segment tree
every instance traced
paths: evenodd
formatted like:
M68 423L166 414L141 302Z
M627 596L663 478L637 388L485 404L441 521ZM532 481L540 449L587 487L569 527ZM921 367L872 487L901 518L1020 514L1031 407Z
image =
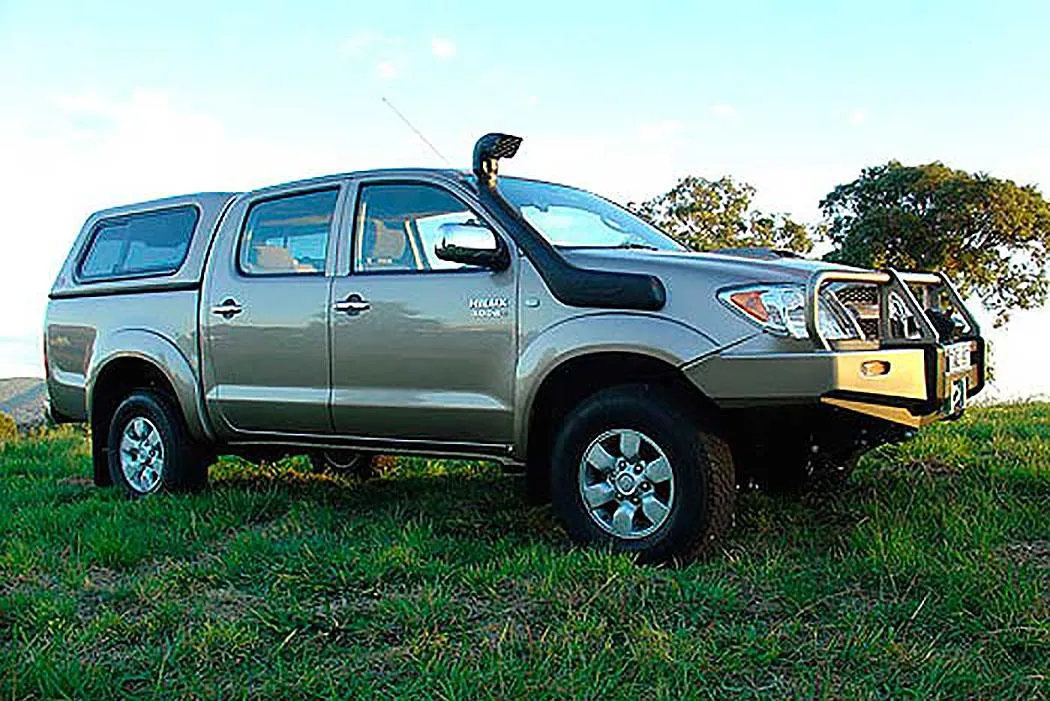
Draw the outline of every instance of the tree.
M938 270L949 274L964 296L976 295L988 310L996 313L996 327L1008 321L1010 309L1039 307L1046 302L1048 291L1047 265L1050 248L1050 205L1033 185L1022 186L984 174L954 170L938 162L911 167L892 160L887 164L864 169L858 179L834 188L820 204L828 234L836 248L826 257L830 260L864 267Z
M689 176L682 179L668 192L638 205L630 205L633 210L683 243L697 250L707 250L738 247L765 247L805 253L812 249L813 241L806 226L794 221L786 214L767 214L752 208L752 203L756 190L751 184L737 182L727 175L715 181L695 176Z

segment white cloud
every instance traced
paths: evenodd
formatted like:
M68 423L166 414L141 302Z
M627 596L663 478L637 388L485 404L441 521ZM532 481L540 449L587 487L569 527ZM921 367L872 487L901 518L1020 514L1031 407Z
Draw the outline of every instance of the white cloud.
M430 44L432 54L441 59L446 59L454 57L457 52L457 47L456 43L449 39L438 37L433 37Z
M718 118L727 120L735 117L737 113L735 108L731 105L723 103L719 103L711 106L710 111L712 115Z
M360 56L379 44L384 43L385 39L384 35L376 31L369 29L363 29L355 32L348 36L341 42L340 49L343 54L348 56L355 57Z
M868 116L866 110L862 108L855 108L848 114L848 120L850 124L857 126L863 125L866 121Z
M397 78L401 75L401 71L397 64L391 60L385 60L376 64L376 76L383 80L392 80Z
M146 142L155 147L155 138L160 137L168 143L177 142L215 143L223 139L223 129L218 121L204 114L177 111L172 107L169 95L162 91L140 88L133 91L127 101L109 100L93 92L82 93L57 97L55 103L69 120L72 126L84 136L97 138L109 131L120 132L124 143L129 141Z
M660 120L644 122L637 126L637 133L640 140L647 143L667 140L683 132L684 128L684 124L681 120L670 118Z

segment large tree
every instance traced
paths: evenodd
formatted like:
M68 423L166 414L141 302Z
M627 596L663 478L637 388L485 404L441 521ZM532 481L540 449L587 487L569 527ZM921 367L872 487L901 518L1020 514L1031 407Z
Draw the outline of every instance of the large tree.
M1008 320L1010 309L1039 307L1046 302L1048 290L1047 266L1050 247L1050 205L1033 185L1022 186L984 174L955 170L938 162L911 167L893 161L863 170L859 178L833 189L820 204L828 234L836 247L826 258L830 260L867 267L940 270L947 273L966 296L977 295L987 309L995 313L997 326Z
M670 191L643 203L630 206L638 213L685 244L697 250L708 250L737 247L765 247L805 253L812 249L813 241L807 228L784 214L764 213L753 208L752 203L756 190L751 184L737 182L727 175L715 181L695 176L683 177Z

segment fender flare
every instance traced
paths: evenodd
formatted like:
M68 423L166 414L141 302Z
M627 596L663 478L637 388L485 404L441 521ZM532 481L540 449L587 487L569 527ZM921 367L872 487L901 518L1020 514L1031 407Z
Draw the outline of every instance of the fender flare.
M677 368L701 356L717 350L720 344L700 330L683 323L659 316L635 313L608 312L577 316L554 325L528 341L520 355L515 380L516 411L514 439L514 453L520 457L526 454L532 409L538 392L550 374L566 362L583 356L607 352L619 352L647 356Z
M210 441L214 435L208 421L201 395L194 366L172 340L154 331L138 328L126 328L113 331L98 340L87 371L86 392L87 415L91 417L95 383L108 365L116 360L129 359L141 360L151 364L163 375L174 390L177 403L184 417L191 436L197 440Z

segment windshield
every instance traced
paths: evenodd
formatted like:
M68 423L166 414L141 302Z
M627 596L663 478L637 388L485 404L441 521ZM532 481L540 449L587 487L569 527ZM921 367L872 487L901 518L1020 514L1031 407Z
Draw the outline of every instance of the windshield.
M658 250L685 250L682 246L634 214L596 195L567 186L503 177L499 182L499 189L503 196L517 208L525 219L553 245L560 247L640 248Z

